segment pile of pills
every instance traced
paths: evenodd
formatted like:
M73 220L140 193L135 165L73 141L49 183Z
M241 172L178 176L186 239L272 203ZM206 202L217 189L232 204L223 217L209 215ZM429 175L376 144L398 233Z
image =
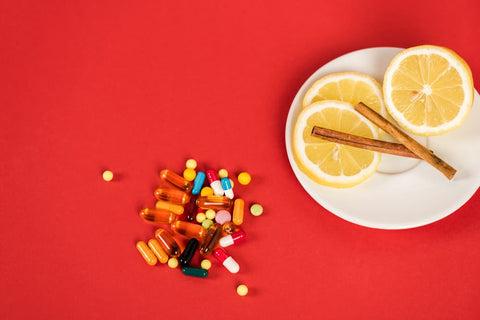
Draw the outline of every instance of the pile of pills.
M183 274L189 276L204 278L208 276L212 263L208 258L209 254L213 256L231 273L238 273L241 267L224 248L238 244L246 239L246 233L241 229L244 219L245 203L243 199L235 196L233 189L234 183L230 178L226 169L197 171L197 162L193 159L188 159L182 176L170 170L164 169L160 174L160 179L169 187L160 187L153 192L157 201L154 208L143 208L138 215L145 221L161 226L155 232L155 237L147 242L141 241L137 242L137 249L146 262L152 266L159 262L173 268L180 266ZM246 172L242 172L237 177L237 181L243 185L248 185L251 181L251 176ZM263 207L259 204L254 204L249 208L253 216L260 216L263 212ZM237 293L242 296L247 295L248 289L245 285L240 285L237 289ZM191 266L194 255L200 255L202 260L199 266ZM182 239L188 241L184 246Z

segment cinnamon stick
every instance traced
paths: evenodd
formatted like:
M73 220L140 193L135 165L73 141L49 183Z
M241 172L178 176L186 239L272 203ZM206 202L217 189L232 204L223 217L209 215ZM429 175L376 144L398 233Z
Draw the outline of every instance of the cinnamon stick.
M419 158L416 154L412 152L402 144L372 139L342 132L317 126L314 126L312 130L311 135L325 140L368 150L390 154L400 156L415 158Z
M418 142L397 128L386 119L363 103L361 102L354 107L356 111L357 111L382 129L388 133L416 155L430 164L445 175L448 179L452 179L456 172L456 170Z

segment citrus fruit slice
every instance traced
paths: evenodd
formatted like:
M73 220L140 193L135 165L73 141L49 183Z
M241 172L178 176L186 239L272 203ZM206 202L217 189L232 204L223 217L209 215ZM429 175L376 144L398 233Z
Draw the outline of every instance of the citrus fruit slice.
M292 139L294 159L301 171L314 181L323 185L340 188L351 187L364 181L374 173L380 162L380 154L372 151L327 141L311 136L312 126L319 126L356 135L374 139L378 139L378 132L373 124L354 110L349 103L329 100L325 100L313 103L301 111L296 123Z
M341 73L336 73L325 76L316 81L306 93L304 97L303 104L304 108L317 101L326 100L336 100L350 103L352 106L362 102L383 116L387 116L387 111L384 104L382 94L382 88L376 80L370 76L365 74L354 72L343 72Z
M446 48L429 45L424 45L406 49L395 56L388 67L384 77L383 88L386 107L390 114L402 128L416 135L428 136L437 135L454 130L464 122L472 107L474 91L472 75L470 69L464 60L451 50Z

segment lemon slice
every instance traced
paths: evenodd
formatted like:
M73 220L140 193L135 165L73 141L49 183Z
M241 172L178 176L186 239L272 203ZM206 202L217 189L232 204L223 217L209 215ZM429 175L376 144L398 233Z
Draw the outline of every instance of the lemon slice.
M358 184L370 177L376 170L380 162L380 153L331 142L311 136L312 126L319 126L369 138L378 139L378 132L373 124L354 110L349 103L329 100L315 102L301 111L297 119L292 139L294 159L301 171L314 181L323 185L340 188L350 187Z
M306 93L304 97L303 104L304 108L317 101L328 100L336 100L350 103L352 106L362 102L385 117L388 114L383 101L382 92L382 88L376 80L370 76L365 74L354 72L344 72L327 75L316 81Z
M466 119L472 107L474 90L472 75L470 69L464 60L451 50L446 48L429 45L424 45L406 49L394 57L386 71L384 78L383 88L386 107L393 118L406 130L417 135L428 136L437 135L451 131L460 126Z

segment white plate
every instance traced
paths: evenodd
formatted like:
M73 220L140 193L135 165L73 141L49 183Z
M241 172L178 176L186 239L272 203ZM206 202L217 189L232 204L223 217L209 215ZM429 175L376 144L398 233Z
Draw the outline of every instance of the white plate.
M330 73L352 71L368 74L382 82L384 73L392 58L403 49L400 48L381 47L354 51L333 60L316 71L303 85L297 94L290 108L286 124L286 149L291 166L300 183L310 196L326 209L338 216L353 223L368 227L383 229L404 229L425 225L444 218L459 208L470 199L480 185L480 102L479 93L475 91L473 108L465 123L459 128L450 133L428 138L428 146L437 155L458 170L453 179L449 180L433 167L422 161L412 168L400 173L391 174L377 172L364 182L352 188L339 189L322 186L312 181L300 171L292 156L292 136L296 120L302 108L302 100L305 93L314 81ZM390 158L382 156L382 161Z

